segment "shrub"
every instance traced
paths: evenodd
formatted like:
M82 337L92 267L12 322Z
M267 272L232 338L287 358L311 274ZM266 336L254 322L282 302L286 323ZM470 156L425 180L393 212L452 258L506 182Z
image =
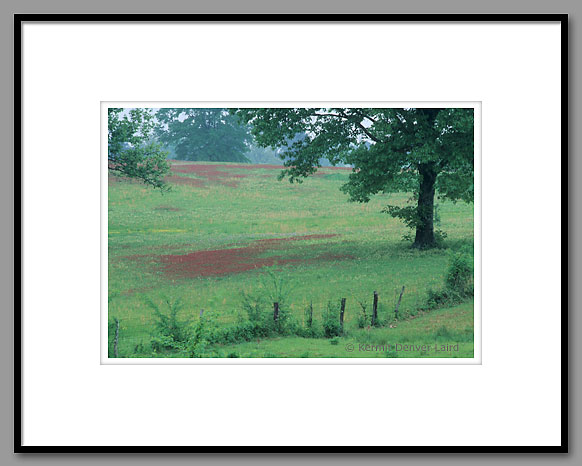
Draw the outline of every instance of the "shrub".
M206 317L201 315L197 324L194 330L191 338L188 344L188 357L193 358L197 358L205 356L206 347L208 343L207 339L206 324Z
M252 294L243 292L242 308L246 311L249 321L253 323L258 333L257 336L268 336L273 333L284 334L291 334L295 332L298 327L297 323L292 320L290 314L287 304L289 295L292 288L288 286L283 277L278 276L272 272L268 272L267 277L263 277L260 282L259 289L256 293ZM279 306L278 317L276 322L273 317L273 303L277 302Z
M246 313L249 321L257 323L263 322L265 318L265 304L264 300L259 296L252 295L243 291L242 296L242 308Z
M310 301L310 305L305 308L304 313L304 320L308 329L313 327L313 305Z
M473 277L473 257L468 254L463 252L459 252L451 256L446 276L445 283L446 288L457 293L462 297L466 297L473 296L474 292Z
M448 305L456 304L460 302L460 296L447 288L436 290L430 288L427 293L426 307L429 309L434 309Z
M155 321L154 330L154 337L152 341L152 347L154 351L171 350L184 350L192 336L191 319L180 320L178 314L183 306L180 299L173 301L167 298L163 298L168 308L168 313L162 312L157 304L150 299L146 297L146 303L154 312Z
M324 314L323 323L324 336L327 338L331 338L335 336L339 336L341 333L341 328L339 322L339 305L334 305L330 302L328 302L326 310Z
M374 327L384 327L386 324L388 319L386 318L384 310L384 307L383 303L379 302L378 305L377 311L377 315L376 319L374 323Z
M444 287L437 290L429 289L427 294L426 305L423 309L433 309L458 304L474 295L473 272L473 256L463 251L462 251L451 255L449 261L445 277Z
M323 338L324 334L323 330L317 326L313 325L310 327L298 327L295 331L295 335L304 338Z
M361 301L356 298L356 300L360 306L360 312L358 313L357 322L358 328L363 329L361 328L366 328L370 323L370 318L367 314L367 303L365 300Z

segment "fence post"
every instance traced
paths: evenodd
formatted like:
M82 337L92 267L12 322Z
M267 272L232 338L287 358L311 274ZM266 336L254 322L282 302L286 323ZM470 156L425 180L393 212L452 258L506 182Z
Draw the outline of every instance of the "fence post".
M310 302L310 309L309 314L308 325L311 329L312 326L313 320L313 308L312 299Z
M341 301L340 320L340 327L343 334L344 320L344 314L345 310L346 298L342 298Z
M376 323L377 319L378 296L378 295L377 291L374 291L373 296L373 306L372 321L372 325L373 327Z
M118 348L119 328L119 322L118 318L115 318L116 327L114 341L114 355L116 359L118 356Z
M274 307L274 313L273 315L275 323L278 319L279 311L279 303L275 302L273 303Z
M397 321L398 317L399 307L401 303L402 297L405 290L405 286L403 286L395 309L395 318Z
M201 317L199 318L202 318L204 311L204 309L201 309L200 312L199 316Z

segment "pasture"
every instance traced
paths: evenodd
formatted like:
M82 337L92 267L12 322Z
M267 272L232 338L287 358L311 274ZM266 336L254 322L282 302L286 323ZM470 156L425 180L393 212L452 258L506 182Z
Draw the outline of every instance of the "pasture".
M351 203L339 188L349 177L350 168L323 168L300 184L276 180L282 167L250 164L174 162L168 180L172 191L163 194L137 183L110 176L108 194L108 285L109 355L114 356L115 321L119 322L116 350L119 357L181 357L181 352L151 347L158 319L155 309L166 313L173 303L182 302L177 317L195 328L203 308L206 327L216 334L248 320L244 296L262 296L264 307L261 312L272 315L271 301L280 298L284 315L293 329L305 329L312 308L312 325L320 327L331 312L336 319L340 298L346 298L343 333L330 339L320 334L309 336L293 330L259 339L244 333L238 338L207 339L200 357L473 357L473 300L433 310L426 310L427 293L442 286L452 253L473 248L473 205L438 201L436 227L448 233L442 248L423 251L410 248L403 236L411 233L400 221L380 211L388 204L404 206L410 194L377 194L367 204ZM359 345L413 344L413 350L398 354L392 350L357 351ZM361 319L371 316L373 291L379 294L378 318L383 324L374 328ZM458 351L437 353L414 346L436 344L458 344ZM399 320L394 319L394 310L403 285L405 289L399 309ZM349 344L357 349L349 353Z

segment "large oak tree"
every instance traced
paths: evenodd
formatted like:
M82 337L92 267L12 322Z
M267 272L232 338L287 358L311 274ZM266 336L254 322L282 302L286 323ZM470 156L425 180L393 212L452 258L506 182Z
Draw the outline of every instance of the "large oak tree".
M280 178L288 177L291 182L298 181L316 172L322 156L334 164L348 164L354 167L347 182L342 188L352 201L367 202L373 194L399 191L412 193L412 205L403 207L387 206L385 211L402 220L415 231L414 248L430 248L436 246L434 227L434 201L436 192L442 198L472 202L474 189L474 109L454 108L260 108L256 109L242 108L235 111L244 123L250 124L257 144L284 149L281 155L285 166ZM298 140L294 137L299 133L305 133L307 137Z

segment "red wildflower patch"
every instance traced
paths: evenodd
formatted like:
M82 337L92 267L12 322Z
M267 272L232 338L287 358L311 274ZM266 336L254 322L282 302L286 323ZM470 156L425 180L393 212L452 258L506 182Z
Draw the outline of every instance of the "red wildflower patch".
M234 167L238 169L246 169L250 170L255 169L275 169L280 170L286 168L281 165L265 164L239 164L237 165L229 165L229 167Z
M153 259L160 264L167 275L191 278L196 277L215 276L238 273L271 266L279 265L341 260L346 259L353 259L353 256L327 253L323 253L313 257L285 256L278 255L265 257L260 257L260 255L270 250L279 248L270 246L283 242L290 241L307 240L329 238L337 235L331 234L329 235L310 235L281 238L273 238L257 241L251 246L227 249L194 251L186 254L172 254L157 256L126 256L125 259Z
M189 185L193 186L200 187L204 186L204 182L203 180L186 177L176 176L177 175L173 175L171 176L167 176L165 179L166 182L176 184Z
M256 243L277 243L291 241L309 240L318 239L322 239L331 238L337 236L337 234L311 234L313 235L295 236L280 238L272 238L257 240Z
M183 255L168 255L160 256L165 272L169 274L187 277L208 276L222 275L242 272L255 269L281 264L281 265L294 262L299 262L299 259L284 258L280 256L274 256L263 258L255 257L259 250L252 247L240 248L218 250L198 251Z
M187 184L197 186L202 186L206 183L211 183L234 187L239 186L236 180L250 176L248 174L234 173L231 170L283 170L285 167L279 165L263 164L230 164L226 165L204 164L182 164L172 163L172 172L176 173L191 174L196 175L202 179L197 179L182 177L174 175L167 178L167 181L179 184ZM322 167L314 175L321 176L329 171L340 170L346 170L351 171L351 167ZM261 177L271 177L271 175L262 174Z
M239 165L220 165L198 164L192 164L188 165L173 165L171 170L175 173L193 174L202 178L206 181L229 186L235 187L239 184L231 179L238 179L247 177L247 174L243 174L233 173L228 170L231 168L239 168ZM203 185L205 181L197 179L176 176L172 176L172 181L176 183L176 178L200 182L197 186ZM178 183L189 184L182 181L178 181Z

